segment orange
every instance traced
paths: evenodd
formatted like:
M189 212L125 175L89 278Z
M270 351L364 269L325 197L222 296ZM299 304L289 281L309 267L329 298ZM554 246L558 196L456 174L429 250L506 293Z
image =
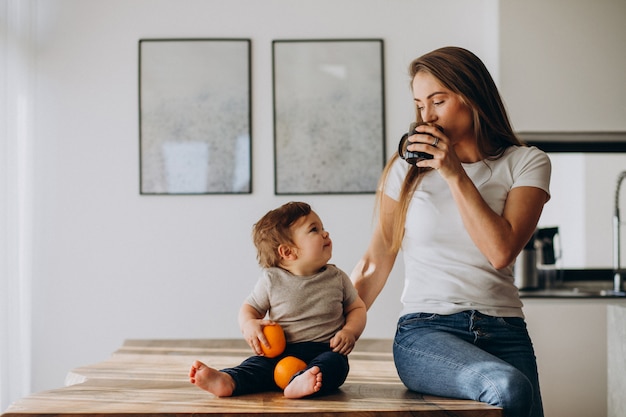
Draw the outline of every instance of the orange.
M307 364L300 359L293 356L286 356L277 363L274 370L274 379L276 383L281 389L285 389L285 388L289 383L294 374L305 369L306 369Z
M263 327L263 332L270 346L269 348L262 343L261 344L261 349L266 357L272 358L276 357L281 354L284 350L286 346L286 341L284 333L282 327L278 324L274 324L272 325L267 325Z

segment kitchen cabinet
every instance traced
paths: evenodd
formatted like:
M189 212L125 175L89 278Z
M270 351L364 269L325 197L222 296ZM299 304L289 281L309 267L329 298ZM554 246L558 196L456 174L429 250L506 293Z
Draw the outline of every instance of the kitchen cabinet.
M616 304L626 306L626 299L534 299L526 298L524 310L529 330L535 348L546 417L574 417L607 416L607 305Z
M609 305L607 314L608 322L608 417L621 417L626 409L626 305Z
M623 77L626 72L626 56L623 52L626 41L626 26L623 21L626 14L626 2L611 0L550 0L511 0L499 2L500 14L500 65L499 86L513 123L514 128L519 131L622 131L626 129L623 98L626 94L626 84Z

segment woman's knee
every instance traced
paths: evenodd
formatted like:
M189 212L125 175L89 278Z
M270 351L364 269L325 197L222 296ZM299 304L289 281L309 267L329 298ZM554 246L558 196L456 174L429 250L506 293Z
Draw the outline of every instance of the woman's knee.
M460 364L451 362L443 358L427 358L413 356L413 362L409 363L407 358L402 358L396 365L400 379L411 390L434 395L470 399L503 408L505 417L529 417L533 406L534 389L531 382L522 372L511 366L498 361Z
M530 416L533 405L533 401L534 393L532 384L526 376L514 368L500 371L486 377L489 382L484 387L483 391L478 399L479 401L503 408L505 417L526 417Z

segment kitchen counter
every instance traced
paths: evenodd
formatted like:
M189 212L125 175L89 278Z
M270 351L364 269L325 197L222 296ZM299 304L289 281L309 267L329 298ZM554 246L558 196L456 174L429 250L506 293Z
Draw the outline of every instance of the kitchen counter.
M520 290L520 294L521 298L559 298L612 299L622 299L626 298L625 294L617 295L611 293L613 286L613 271L610 269L590 269L586 270L562 270L558 271L560 275L557 283L553 288L527 289Z
M565 287L560 287L551 289L525 290L520 291L520 298L556 298L575 299L579 298L590 299L622 299L626 298L624 295L617 295L605 292L609 288L600 290L594 289L590 289L575 287L571 288Z
M609 332L620 329L614 320L611 324L607 320L607 310L616 306L626 307L626 297L616 298L546 298L523 298L525 316L529 332L533 342L539 370L540 382L546 416L563 417L607 416L607 398L609 391L607 370L611 368L607 361ZM619 326L624 329L624 321Z

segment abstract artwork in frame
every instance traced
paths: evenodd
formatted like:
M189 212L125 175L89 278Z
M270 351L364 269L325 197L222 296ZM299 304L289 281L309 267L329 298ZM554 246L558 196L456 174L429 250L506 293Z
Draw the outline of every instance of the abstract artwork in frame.
M346 39L342 40L273 40L273 49L275 194L343 194L374 193L385 161L383 40L379 39Z
M140 131L140 194L174 195L181 194L251 194L251 102L250 39L140 39L139 44L139 109Z

